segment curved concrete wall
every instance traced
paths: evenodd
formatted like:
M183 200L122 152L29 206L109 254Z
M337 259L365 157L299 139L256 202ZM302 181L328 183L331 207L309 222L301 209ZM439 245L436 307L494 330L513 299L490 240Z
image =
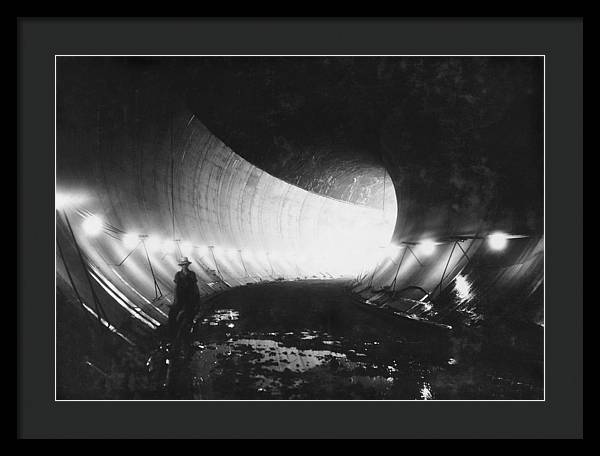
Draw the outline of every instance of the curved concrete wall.
M110 131L67 129L59 130L57 165L57 194L70 202L57 213L57 239L65 260L57 256L59 286L69 284L69 274L87 306L94 312L94 298L67 223L67 217L90 273L92 284L109 321L119 329L127 319L144 328L155 328L165 322L173 292L172 279L177 269L177 258L186 254L193 262L193 269L199 276L201 294L208 295L228 287L265 280L351 276L362 272L375 262L392 235L396 214L395 199L384 210L341 201L306 191L267 174L241 158L207 130L192 114L186 112L172 119L161 118L145 119L143 129L132 129L124 123ZM102 220L102 229L95 236L85 231L83 222L91 216Z

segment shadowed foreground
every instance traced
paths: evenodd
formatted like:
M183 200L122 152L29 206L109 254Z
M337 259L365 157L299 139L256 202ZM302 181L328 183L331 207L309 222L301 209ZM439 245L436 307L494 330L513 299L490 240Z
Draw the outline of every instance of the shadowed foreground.
M496 346L483 329L454 330L449 331L402 319L395 319L360 306L341 281L299 281L254 285L233 289L211 299L203 316L199 318L193 333L191 351L186 358L175 362L171 373L169 397L183 399L433 399L542 399L542 364L533 361L530 354Z

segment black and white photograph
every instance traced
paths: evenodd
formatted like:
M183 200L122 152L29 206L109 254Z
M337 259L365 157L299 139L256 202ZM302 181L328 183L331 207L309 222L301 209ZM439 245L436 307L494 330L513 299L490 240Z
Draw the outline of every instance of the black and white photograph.
M583 17L220 17L35 17L17 17L17 439L583 439Z
M545 401L545 55L370 55L79 55L55 55L55 400L69 401Z

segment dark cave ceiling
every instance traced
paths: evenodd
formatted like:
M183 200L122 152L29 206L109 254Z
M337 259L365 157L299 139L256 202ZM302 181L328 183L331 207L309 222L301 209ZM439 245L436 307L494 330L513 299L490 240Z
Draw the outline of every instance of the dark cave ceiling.
M508 218L518 222L520 231L541 231L543 175L543 61L538 58L354 57L226 57L186 58L109 58L82 65L81 58L71 69L65 61L65 77L59 79L68 89L69 96L76 97L80 88L82 112L91 112L85 105L93 103L106 107L115 104L138 111L162 109L166 116L183 103L220 139L253 164L278 177L303 188L340 199L378 205L385 167L394 180L397 193L405 191L420 204L444 204L459 211L473 211L472 206L484 207L486 215L496 220Z

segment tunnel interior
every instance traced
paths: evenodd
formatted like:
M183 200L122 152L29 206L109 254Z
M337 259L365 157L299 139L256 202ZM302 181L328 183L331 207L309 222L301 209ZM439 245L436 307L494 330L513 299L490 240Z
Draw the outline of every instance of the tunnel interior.
M250 304L281 295L281 309L295 299L322 306L330 316L322 332L310 333L310 308L296 316L299 327L281 324L280 334L299 332L299 340L332 343L331 330L358 343L343 327L357 328L361 344L373 342L373 333L388 334L380 364L411 378L411 393L396 374L370 376L384 380L340 397L431 398L431 384L397 364L413 365L415 352L446 365L457 362L456 340L465 337L470 348L485 339L485 357L496 356L500 347L508 348L519 373L533 359L535 372L524 372L526 389L488 386L485 393L470 391L463 394L537 397L540 393L540 337L543 331L543 84L540 58L264 57L108 58L62 57L57 60L56 251L59 396L87 395L68 377L83 378L95 384L124 369L121 353L143 353L144 360L168 360L155 352L174 300L174 277L181 257L190 259L203 303L217 313L199 316L193 334L212 331L212 352L231 353L222 344L243 324L218 317L226 311L259 312ZM401 350L393 328L345 314L338 299L347 305L388 310L387 316L404 318L423 325L421 337L406 336ZM273 397L263 395L267 386L232 387L240 397L331 398L336 386L316 393L310 385L294 388L298 380L280 379ZM257 339L237 334L256 350L277 352L280 367L286 344L273 336ZM177 397L227 398L228 383L192 392L180 387ZM336 371L342 369L334 351L311 348L300 357L313 369L320 366L319 356L333 359ZM300 298L292 298L276 287L289 286ZM290 317L264 319L274 328ZM403 324L402 335L421 331ZM436 370L437 364L420 363L422 369ZM463 372L445 383L455 386ZM414 342L414 353L404 348ZM234 363L229 369L245 371ZM437 333L452 330L452 336Z

